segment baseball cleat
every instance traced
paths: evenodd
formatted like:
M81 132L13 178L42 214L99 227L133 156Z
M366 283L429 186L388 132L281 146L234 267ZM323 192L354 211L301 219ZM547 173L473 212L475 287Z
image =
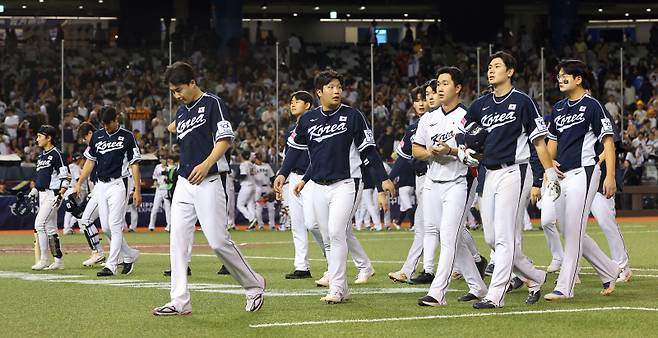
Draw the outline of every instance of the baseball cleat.
M291 273L285 275L285 279L303 279L312 278L310 271L306 270L296 270Z
M488 265L487 266L485 270L485 275L490 276L492 275L495 267L494 263L493 262Z
M435 276L434 274L423 271L423 272L414 278L410 278L410 284L430 284L433 280Z
M539 302L539 300L541 296L541 290L537 290L535 291L530 291L527 298L526 299L525 303L529 305L533 305Z
M217 273L219 275L230 275L230 273L224 265L223 264Z
M524 283L519 277L515 277L511 279L511 280L506 291L506 293L508 293L521 287Z
M170 277L171 275L171 270L165 270L163 273L164 276L166 277ZM187 271L187 275L190 276L192 275L191 269L188 265Z
M632 274L633 276L631 269L628 267L626 267L622 269L616 282L617 283L629 282L632 278Z
M60 260L55 260L54 262L47 267L42 270L62 270L64 269L64 265L62 261Z
M463 275L460 272L454 271L451 276L451 279L456 280L463 279Z
M428 306L437 307L443 305L440 303L434 298L428 295L425 296L421 298L419 298L417 302L419 306Z
M91 267L97 264L104 263L106 260L105 255L101 254L96 251L94 251L87 260L83 261L82 265L87 267Z
M399 282L404 283L408 282L408 278L405 273L402 272L402 271L398 271L396 272L392 272L388 273L388 277L394 282Z
M328 304L336 304L341 303L349 299L350 297L349 295L345 296L341 295L337 293L330 293L320 299L323 301L327 303Z
M355 278L354 284L366 284L371 277L375 275L375 270L372 268L364 270L358 274L356 280Z
M262 306L264 302L264 292L254 295L247 295L246 297L246 301L245 310L248 312L254 312L259 310Z
M133 261L129 263L124 261L123 270L122 268L121 274L129 275L130 274L134 271L135 264L137 261L140 255L140 252L136 250L135 256L133 257Z
M328 272L326 272L322 275L324 276L318 280L315 281L316 286L319 287L328 287L329 285L329 277Z
M485 271L488 265L488 261L487 260L484 256L480 255L480 262L476 262L476 266L480 275L483 280L485 276Z
M599 293L603 296L608 296L610 295L614 292L615 288L615 281L613 281L609 282L603 283L603 290Z
M550 293L545 295L544 298L544 299L549 301L558 300L565 300L569 298L561 292L556 290L555 290Z
M105 277L112 276L115 274L108 268L104 267L101 271L97 272L97 276L100 277Z
M494 309L500 307L496 305L491 301L487 299L483 299L478 302L476 302L473 304L473 308L476 309Z
M462 302L466 302L474 300L478 300L479 298L476 296L470 293L468 293L458 298L458 301Z
M166 305L159 307L157 307L152 310L152 314L156 316L169 316L184 315L188 315L192 314L191 307L185 307L181 310L179 310L174 306L170 304L166 304Z
M559 271L561 267L561 261L553 260L552 260L550 264L547 268L546 271L549 273L553 273Z
M42 270L49 266L47 260L41 260L31 267L32 270Z

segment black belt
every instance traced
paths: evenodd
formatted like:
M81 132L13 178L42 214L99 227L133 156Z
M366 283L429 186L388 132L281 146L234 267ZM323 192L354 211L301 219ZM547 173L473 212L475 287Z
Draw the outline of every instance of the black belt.
M493 165L485 165L485 168L488 170L497 170L501 169L505 167L511 166L517 163L513 162L515 161L511 161L506 163Z
M299 175L303 175L305 174L305 170L300 169L296 168L297 169L292 169L291 172Z
M334 179L332 180L312 180L317 184L319 184L325 186L331 185L338 182L342 181L344 179Z
M98 177L98 181L106 183L119 178L121 177Z

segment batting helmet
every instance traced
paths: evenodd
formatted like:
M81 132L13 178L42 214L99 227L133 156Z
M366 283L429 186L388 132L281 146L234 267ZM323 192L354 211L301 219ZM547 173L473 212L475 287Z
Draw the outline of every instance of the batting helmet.
M78 200L74 194L68 196L64 203L66 211L71 213L75 218L81 218L85 208L87 200L78 201Z
M10 211L13 215L22 217L26 216L35 215L38 210L38 204L36 198L22 191L17 194L15 203L10 205Z

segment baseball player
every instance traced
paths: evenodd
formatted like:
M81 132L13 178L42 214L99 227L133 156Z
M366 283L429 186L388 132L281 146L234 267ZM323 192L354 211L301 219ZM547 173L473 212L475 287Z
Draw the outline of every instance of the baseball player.
M152 177L156 188L152 207L150 215L150 221L148 227L149 231L154 231L156 224L155 224L158 212L162 208L165 214L166 222L166 228L169 228L170 220L170 214L171 202L167 198L167 188L165 180L168 170L167 159L163 156L161 156L159 164L155 166Z
M372 180L370 175L362 177L362 185L363 185L361 197L362 200L361 203L366 212L366 220L368 215L372 221L373 226L369 229L376 231L382 231L383 227L382 226L381 216L380 212L377 198L378 194L376 188L377 184L373 178Z
M94 222L99 217L98 206L98 194L94 192L93 188L97 182L96 168L93 169L88 180L82 183L81 191L89 191L88 199L83 212L78 221L78 225L85 236L89 246L92 251L90 257L82 263L85 266L90 267L96 264L104 263L106 259L104 253L98 229ZM90 122L83 122L77 131L85 145L89 145L96 129ZM76 196L77 195L73 195L69 198Z
M235 187L235 176L233 168L231 168L226 178L226 187L228 199L227 201L228 215L229 219L228 220L228 226L227 224L229 230L236 230L235 221L236 202Z
M254 230L257 222L256 211L256 198L255 193L256 185L254 181L255 169L254 164L251 160L251 154L245 150L242 154L243 161L240 164L239 171L240 181L241 179L240 188L237 198L237 208L250 223L249 224L248 230Z
M273 199L271 185L274 178L274 173L270 165L262 161L260 154L256 154L254 162L254 181L256 186L255 190L256 204L256 217L258 224L258 229L263 231L264 225L264 221L262 217L263 209L267 207L268 217L268 221L270 226L270 230L276 230L274 197Z
M35 229L37 236L40 258L38 262L32 266L32 270L48 270L63 269L62 254L59 237L57 231L57 212L63 195L67 190L69 182L69 174L60 152L54 145L58 133L52 125L42 125L37 133L37 145L43 149L37 160L35 187L38 192L39 202L39 209L35 219ZM55 261L49 265L47 255L48 247Z
M412 220L414 234L414 238L406 258L405 262L400 270L388 274L389 278L395 282L408 282L414 272L423 253L424 229L422 194L427 166L426 162L413 159L412 154L412 145L418 125L418 121L408 126L406 133L396 149L396 152L399 156L393 169L392 173L395 173L399 162L408 161L414 174L415 197L417 202L415 211L412 209L406 211ZM420 118L427 112L427 103L424 91L422 87L416 87L411 92L411 97L416 115ZM402 202L404 191L400 188L399 196L401 208L404 203ZM400 223L404 216L400 216ZM415 212L414 216L411 212Z
M103 230L110 240L110 251L104 268L96 274L100 277L117 275L117 267L120 254L123 258L124 265L121 274L130 274L134 271L135 263L139 256L139 251L130 247L123 235L124 222L128 200L130 168L134 181L133 204L137 206L141 205L141 184L139 168L139 162L141 155L133 134L129 131L120 127L116 110L112 107L104 107L101 112L101 120L104 128L94 132L89 146L85 152L86 161L80 178L73 191L78 195L81 190L82 182L86 181L95 167L98 181L94 188L97 200L99 217Z
M619 275L619 266L608 257L586 233L587 220L594 197L599 186L601 171L596 161L595 142L600 142L603 146L607 172L603 185L604 198L613 198L616 191L615 172L615 151L612 124L601 104L594 98L586 94L585 90L590 88L590 72L585 64L578 60L567 60L559 64L558 82L560 90L567 97L554 105L549 125L549 141L547 146L550 156L556 161L562 177L560 185L562 189L561 197L556 201L557 219L562 228L564 240L564 257L555 289L544 297L548 300L559 300L573 297L578 266L581 255L589 262L598 274L603 284L601 295L608 296L614 291L616 281Z
M398 156L389 174L389 179L397 183L398 189L398 198L400 213L397 220L392 223L398 226L403 223L406 218L409 218L411 227L413 229L414 217L415 191L415 173L411 161L398 155Z
M138 213L137 206L132 199L129 197L126 213L129 214L130 224L126 223L124 218L124 229L126 229L130 232L136 232L138 225ZM129 196L133 196L135 189L133 181L129 179L128 182L128 186L127 191L130 191Z
M306 151L294 161L283 161L282 165L273 184L273 189L279 196L284 195L287 187L288 193L284 198L288 199L291 228L295 253L294 262L294 271L285 275L285 279L297 279L312 278L308 256L308 238L307 231L310 232L324 254L324 244L321 233L313 215L311 187L311 181L299 196L290 191L302 178L308 168L310 159ZM305 91L299 91L292 94L290 102L290 111L297 122L303 114L313 107L313 96ZM294 123L288 130L286 139L290 136L298 124ZM285 153L296 150L286 146ZM287 186L283 185L287 178L288 182Z
M68 169L71 176L71 181L74 185L79 178L81 171L81 166L84 162L84 157L79 153L74 153L73 156L73 161L68 165ZM77 222L77 218L73 216L71 212L67 211L66 210L64 218L64 228L63 233L64 235L73 234L73 225ZM69 189L63 197L66 199L73 193L73 189ZM84 191L80 193L82 194L81 199L84 199L88 193L88 191Z
M474 198L477 180L468 178L468 166L477 166L478 161L466 154L464 148L457 148L456 135L463 126L466 108L459 100L464 81L462 73L457 67L444 67L437 72L437 91L441 105L439 110L420 119L413 143L412 151L415 158L429 161L427 178L424 184L423 203L426 207L424 211L424 223L426 234L438 232L441 248L436 276L432 282L428 294L417 301L420 306L439 306L447 304L445 294L449 285L454 266L458 265L463 276L469 287L466 301L483 298L487 292L487 288L480 275L472 256L462 239L462 233L465 229L466 214ZM426 236L424 242L426 250L437 245L432 240L434 236Z
M295 186L294 193L299 194L308 180L313 180L313 206L316 219L325 238L329 240L330 252L327 252L329 269L329 292L322 300L330 304L342 302L350 297L346 279L346 261L348 250L347 243L357 199L361 175L361 167L362 162L381 185L380 202L385 210L388 209L386 192L394 193L393 183L388 179L381 160L375 148L374 137L362 113L346 105L341 104L342 76L330 69L317 74L314 80L314 87L320 99L321 106L308 112L301 117L295 130L288 140L288 146L304 151L308 149L311 163L304 179Z
M170 301L164 305L153 309L152 313L157 316L186 315L192 311L187 272L191 252L190 248L195 230L195 225L198 220L209 245L221 260L226 268L245 290L246 294L245 310L249 312L257 311L262 307L264 299L265 279L253 270L231 238L227 229L228 219L225 185L225 177L230 168L226 152L230 147L234 135L230 122L225 119L228 113L225 103L219 97L203 92L196 83L194 71L190 65L179 61L168 67L165 73L165 81L173 95L181 104L176 113L176 119L172 124L176 131L177 142L180 147L180 161L177 172L179 176L172 201L172 221L170 235L171 283Z
M549 196L558 195L557 173L546 150L544 139L547 129L534 101L524 93L513 88L512 81L515 71L516 61L512 55L504 52L496 52L490 56L487 77L494 91L479 98L471 105L465 116L465 132L478 125L487 131L482 162L487 171L480 205L486 243L495 251L494 261L495 267L487 294L483 299L473 304L475 309L490 309L504 306L504 297L512 276L512 272L526 280L530 291L525 304L535 304L541 296L541 288L546 278L546 272L537 270L521 250L521 238L523 214L529 201L529 195L532 182L532 173L528 165L530 156L530 141L535 146L540 160L545 169L550 192Z

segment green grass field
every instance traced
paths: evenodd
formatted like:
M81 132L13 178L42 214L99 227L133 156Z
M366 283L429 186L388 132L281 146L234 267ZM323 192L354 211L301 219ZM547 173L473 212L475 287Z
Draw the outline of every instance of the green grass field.
M82 250L86 245L82 234L63 237L66 270L51 272L36 272L29 270L34 260L31 234L0 234L0 297L3 310L1 337L92 337L128 336L133 337L234 337L349 336L426 337L430 335L500 337L619 337L658 336L658 221L648 220L623 222L622 229L629 251L634 277L630 283L619 284L611 297L600 297L601 283L587 263L583 263L582 283L576 288L576 298L560 303L541 302L533 306L524 305L526 294L525 287L508 294L505 307L494 311L476 311L467 303L459 303L455 300L467 290L463 280L452 281L448 306L438 308L418 307L415 300L425 294L423 286L394 284L385 275L399 269L412 240L412 233L407 231L357 233L378 272L368 285L350 285L354 297L347 304L327 305L319 300L326 289L317 288L311 280L284 280L283 275L292 270L293 246L290 232L232 232L233 239L240 244L251 265L267 279L268 293L263 308L257 313L244 312L244 298L232 277L216 275L220 262L210 252L201 233L197 231L191 267L194 273L190 280L197 290L192 291L193 315L183 317L154 317L149 310L169 300L168 279L161 274L168 266L168 233L127 233L127 241L141 250L142 254L133 274L101 280L94 275L100 268L85 268L80 264L89 254ZM524 251L537 265L544 266L551 261L542 231L524 232ZM319 250L311 243L312 274L319 278L326 267ZM603 235L596 225L590 224L590 235L607 249ZM482 231L474 231L474 236L481 251L487 256ZM557 275L552 274L542 292L550 292ZM350 261L348 272L352 279L357 272Z

